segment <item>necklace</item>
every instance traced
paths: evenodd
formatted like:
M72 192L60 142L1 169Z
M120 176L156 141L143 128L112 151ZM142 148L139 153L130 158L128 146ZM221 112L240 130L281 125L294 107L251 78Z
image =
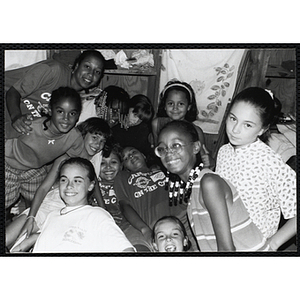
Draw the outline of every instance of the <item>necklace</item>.
M68 210L64 212L63 210L67 209L68 207L69 206L63 207L60 211L60 215L65 215L69 213L79 209L87 205L81 205L74 208L75 209Z
M187 203L190 197L192 191L192 187L195 181L198 177L200 173L203 168L203 163L200 164L200 165L190 171L187 183L185 184L183 180L182 179L179 183L179 180L174 181L176 182L170 180L169 176L169 172L167 172L167 175L165 183L167 188L169 192L169 206L175 205L176 206L178 201L181 205L184 199L185 204L186 203Z

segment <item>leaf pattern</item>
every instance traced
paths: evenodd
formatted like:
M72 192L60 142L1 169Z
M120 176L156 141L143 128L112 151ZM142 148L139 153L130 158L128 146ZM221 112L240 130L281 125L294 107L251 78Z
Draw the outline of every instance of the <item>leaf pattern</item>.
M215 92L214 93L208 96L207 99L212 101L214 101L207 105L207 110L203 110L201 111L201 115L206 118L212 118L219 111L219 107L222 106L222 102L221 97L225 97L227 93L226 89L230 88L230 84L227 80L231 78L232 77L234 73L235 67L234 65L231 66L227 63L225 63L223 67L215 67L216 75L217 76L216 80L217 84L212 85L210 89Z

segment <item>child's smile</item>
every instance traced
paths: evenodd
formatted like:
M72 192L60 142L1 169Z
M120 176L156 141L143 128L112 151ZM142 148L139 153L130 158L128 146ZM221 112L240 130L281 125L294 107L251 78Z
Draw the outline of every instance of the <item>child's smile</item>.
M84 143L86 151L87 151L90 156L93 156L98 153L102 150L105 144L106 140L102 135L97 134L93 134L88 132L85 137L84 139Z
M166 114L173 120L180 120L184 119L186 114L190 107L186 98L186 96L183 92L174 90L175 91L170 91L167 97L165 106Z
M100 168L100 176L103 181L113 181L116 176L120 170L122 165L119 158L115 153L111 153L109 157L105 158L104 156L102 159L102 160Z

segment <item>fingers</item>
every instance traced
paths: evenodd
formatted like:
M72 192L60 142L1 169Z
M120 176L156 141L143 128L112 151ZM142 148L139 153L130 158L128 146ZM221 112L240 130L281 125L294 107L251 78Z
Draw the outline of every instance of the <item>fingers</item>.
M27 114L22 116L16 120L15 121L12 125L16 131L22 134L30 135L29 134L32 129L31 126L33 118L32 116Z

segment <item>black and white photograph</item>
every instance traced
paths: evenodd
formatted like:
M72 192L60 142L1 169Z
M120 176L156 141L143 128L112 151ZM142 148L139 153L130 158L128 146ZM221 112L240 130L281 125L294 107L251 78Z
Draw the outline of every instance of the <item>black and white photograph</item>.
M280 47L271 44L218 46L183 44L77 44L71 45L54 44L42 47L15 45L4 49L5 191L5 255L82 254L164 256L238 255L242 253L254 255L297 255L296 170L296 45L290 44Z
M299 260L296 174L298 169L296 146L299 94L299 58L298 9L293 1L278 3L254 0L250 2L226 1L105 1L66 2L55 0L43 3L32 1L4 1L1 5L0 55L2 98L0 102L2 137L2 203L0 222L1 296L5 299L91 299L105 297L109 299L190 299L199 298L240 300L297 298ZM6 142L11 144L10 158L6 159Z

